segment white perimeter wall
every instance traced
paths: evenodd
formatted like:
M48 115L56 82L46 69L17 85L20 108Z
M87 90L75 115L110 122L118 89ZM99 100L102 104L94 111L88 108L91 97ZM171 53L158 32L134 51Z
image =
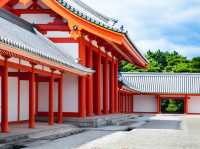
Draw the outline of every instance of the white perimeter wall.
M29 81L20 80L20 120L28 120L29 118Z
M156 97L154 96L148 96L138 95L133 97L134 101L133 108L134 112L156 112L157 105L156 101Z
M74 58L74 59L78 59L79 57L79 43L56 43L56 44L61 51L64 53L62 54L68 55Z
M190 99L188 99L188 113L200 113L200 96L190 96Z
M78 100L78 76L71 74L66 74L64 75L63 86L63 112L78 112L78 103L79 105Z

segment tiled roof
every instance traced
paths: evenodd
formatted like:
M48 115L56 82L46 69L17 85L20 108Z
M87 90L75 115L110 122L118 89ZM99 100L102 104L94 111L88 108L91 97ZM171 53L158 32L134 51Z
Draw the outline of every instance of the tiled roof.
M126 38L127 38L129 42L132 46L143 59L146 63L148 63L147 59L144 56L137 48L134 43L133 43L129 37L128 32L128 31L124 29L125 28L117 24L117 20L113 19L103 15L91 8L80 0L57 0L57 2L61 4L64 7L70 11L74 14L94 24L107 29L115 32L124 34Z
M8 45L16 48L33 54L38 56L55 62L64 66L72 68L76 70L81 71L85 73L91 73L94 71L81 65L77 63L75 59L74 59L70 56L65 56L56 45L41 34L34 28L32 28L32 31L28 30L27 29L22 27L21 24L19 27L18 23L15 24L4 17L2 17L2 14L7 13L4 11L0 11L0 43L6 44ZM14 17L16 16L11 16Z
M139 92L144 93L160 93L179 94L200 94L200 74L198 73L120 73L120 81L121 81L126 85L132 89Z
M106 17L95 11L88 6L82 2L80 2L72 0L57 0L58 2L59 3L73 13L78 16L88 21L89 21L94 24L99 26L110 30L116 32L120 33L124 33L128 32L124 30L117 26L113 26L114 20L110 19L108 19L108 17L106 22ZM108 23L111 22L113 23Z

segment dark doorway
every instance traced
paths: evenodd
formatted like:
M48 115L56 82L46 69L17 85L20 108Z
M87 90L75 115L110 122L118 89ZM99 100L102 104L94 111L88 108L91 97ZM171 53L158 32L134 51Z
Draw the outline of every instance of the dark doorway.
M161 113L163 113L170 114L168 113L175 114L184 114L184 98L172 98L168 97L170 98L162 98L161 101Z

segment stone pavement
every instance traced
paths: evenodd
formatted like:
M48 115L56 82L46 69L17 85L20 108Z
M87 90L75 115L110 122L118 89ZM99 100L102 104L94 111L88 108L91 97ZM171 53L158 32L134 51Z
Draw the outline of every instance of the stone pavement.
M200 117L191 115L183 116L158 115L154 117L149 118L149 123L147 123L141 127L136 129L129 132L119 132L112 134L91 142L78 147L78 149L134 149L200 149Z

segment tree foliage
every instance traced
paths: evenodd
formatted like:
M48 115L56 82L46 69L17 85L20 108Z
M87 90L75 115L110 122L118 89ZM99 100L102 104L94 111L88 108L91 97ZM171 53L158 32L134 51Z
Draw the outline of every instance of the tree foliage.
M149 72L174 72L178 73L182 72L189 73L200 73L200 57L194 57L193 59L189 60L188 58L181 55L177 52L176 51L170 52L163 52L160 50L154 51L156 52L148 51L145 55L145 56L149 62L147 69L141 69L136 67L132 64L129 63L125 61L122 61L119 66L119 71L126 72L144 72L142 71Z

